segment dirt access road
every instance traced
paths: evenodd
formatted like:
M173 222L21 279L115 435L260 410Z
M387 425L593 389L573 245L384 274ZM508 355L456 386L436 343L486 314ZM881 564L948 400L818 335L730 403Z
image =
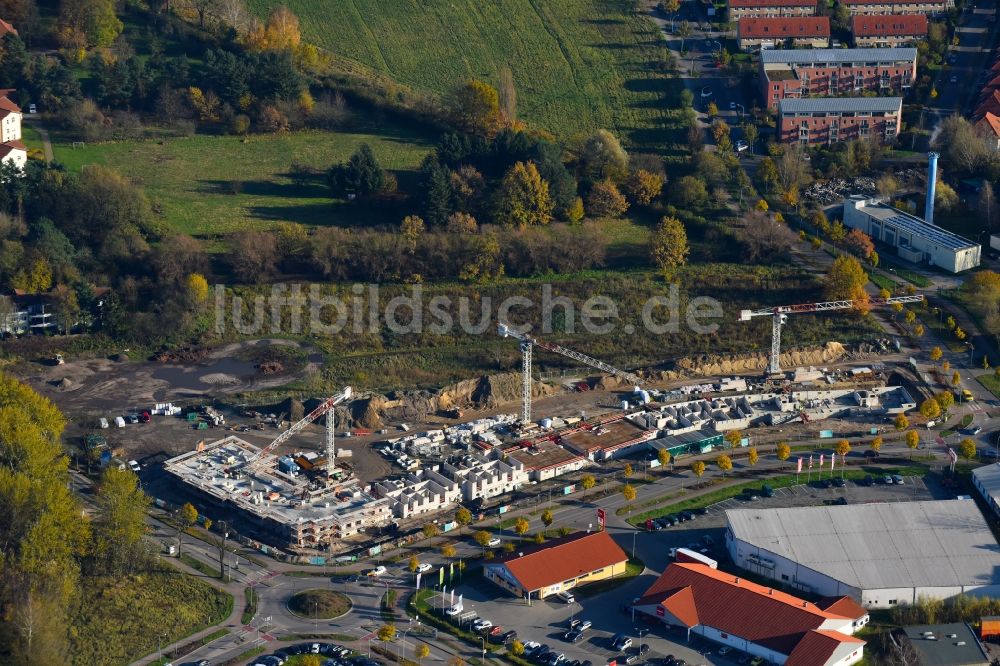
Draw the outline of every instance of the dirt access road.
M68 415L116 415L135 406L149 407L156 402L189 403L246 391L275 389L319 371L322 363L322 355L293 341L265 339L227 345L210 351L203 359L193 363L162 363L154 361L133 362L127 359L98 358L81 360L69 359L63 366L41 362L24 362L12 368L12 372L30 384L35 390L51 399ZM255 366L260 358L275 355L303 357L289 370L264 375Z

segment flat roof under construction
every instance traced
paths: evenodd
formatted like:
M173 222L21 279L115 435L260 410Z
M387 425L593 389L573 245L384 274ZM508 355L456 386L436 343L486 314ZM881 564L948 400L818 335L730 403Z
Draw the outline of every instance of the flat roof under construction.
M655 435L655 431L645 430L628 419L623 418L605 424L595 425L591 430L583 429L562 436L563 443L578 451L583 452L612 449L620 445L642 438L651 439Z
M270 454L265 455L254 471L237 475L227 473L227 468L244 463L260 453L260 448L233 435L193 451L175 457L163 463L165 470L189 486L222 502L227 502L249 513L284 524L326 520L350 513L378 500L363 491L357 480L352 478L332 482L328 485L323 481L314 481L304 474L291 475L281 471L278 465L278 457Z

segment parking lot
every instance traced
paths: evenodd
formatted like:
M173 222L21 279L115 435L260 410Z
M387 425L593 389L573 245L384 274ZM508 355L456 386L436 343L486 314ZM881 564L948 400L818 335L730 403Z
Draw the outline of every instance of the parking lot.
M649 623L641 616L633 617L628 607L632 600L642 595L669 563L671 548L690 546L707 549L709 555L719 561L721 569L729 567L724 538L725 513L727 509L813 506L833 503L839 499L851 503L914 501L954 497L943 489L928 486L921 477L904 477L902 485L878 483L868 487L853 481L846 481L844 487L804 485L775 489L772 497L759 496L756 500L732 498L707 507L706 512L678 525L653 532L634 531L636 553L648 567L644 573L612 590L589 597L585 587L575 590L576 603L566 604L553 597L527 605L525 601L508 596L486 581L461 586L456 590L455 599L461 593L469 626L475 617L485 618L507 631L514 630L521 642L536 642L556 653L564 654L566 661L590 661L593 666L603 666L609 658L637 651L640 643L650 646L649 652L637 658L633 666L655 662L660 664L667 655L685 660L687 664L739 664L743 655L734 651L720 656L717 645L696 637L688 641L685 633ZM573 619L585 619L594 623L578 642L569 642L564 637ZM612 648L612 639L618 632L632 638L632 646L624 652ZM450 590L447 599L438 603L450 604ZM706 546L705 536L710 538L712 546Z

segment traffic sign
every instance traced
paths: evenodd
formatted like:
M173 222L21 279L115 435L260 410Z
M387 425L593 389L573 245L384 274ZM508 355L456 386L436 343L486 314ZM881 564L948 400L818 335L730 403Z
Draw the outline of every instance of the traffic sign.
M604 508L597 508L597 519L602 529L606 526L606 514Z

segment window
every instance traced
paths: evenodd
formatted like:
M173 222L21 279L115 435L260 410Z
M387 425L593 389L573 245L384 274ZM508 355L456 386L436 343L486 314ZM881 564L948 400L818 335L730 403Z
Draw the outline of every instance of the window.
M787 581L789 580L789 576L787 574L783 574L782 573L781 578L783 581Z
M729 637L727 633L721 633L720 631L720 636L722 639L726 639Z
M897 604L897 600L895 599L891 599L888 601L888 605L895 605Z

